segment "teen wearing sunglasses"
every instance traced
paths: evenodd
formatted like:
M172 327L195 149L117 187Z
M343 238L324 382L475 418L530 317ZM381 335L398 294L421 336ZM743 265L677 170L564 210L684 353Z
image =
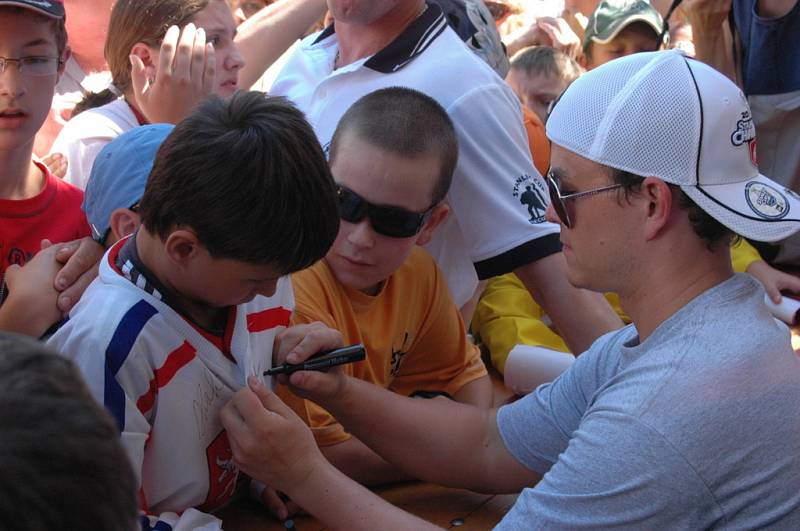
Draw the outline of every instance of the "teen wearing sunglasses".
M457 141L449 116L435 101L419 92L403 88L390 88L371 93L354 104L342 118L333 137L330 154L331 171L337 183L341 222L338 236L323 261L292 276L296 302L293 324L319 321L342 332L344 344L364 343L368 359L343 368L348 374L404 395L441 395L483 407L491 406L491 386L477 347L469 342L458 309L450 297L446 281L432 258L422 248L450 210L442 201L449 187L457 155ZM403 475L358 440L350 436L334 418L314 403L305 402L279 385L279 394L310 425L323 454L344 473L364 484L372 485L403 479Z

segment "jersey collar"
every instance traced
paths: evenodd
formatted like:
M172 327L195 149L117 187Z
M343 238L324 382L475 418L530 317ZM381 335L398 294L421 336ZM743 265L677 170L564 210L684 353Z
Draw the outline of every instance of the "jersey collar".
M388 74L400 70L425 51L430 45L447 27L447 21L441 8L435 3L429 3L426 10L415 20L396 38L384 48L368 59L363 65L380 73ZM312 44L312 46L322 42L334 35L335 31L333 23L321 32Z

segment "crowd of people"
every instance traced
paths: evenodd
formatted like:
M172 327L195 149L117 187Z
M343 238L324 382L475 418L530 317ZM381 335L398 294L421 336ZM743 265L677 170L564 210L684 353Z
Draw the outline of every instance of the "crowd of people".
M248 494L279 519L303 509L331 528L427 529L434 526L389 504L368 489L375 485L417 479L486 492L521 492L497 529L612 527L657 528L798 528L800 520L800 358L792 349L789 329L768 308L800 290L800 61L799 0L584 0L559 3L543 0L0 0L0 375L1 476L5 483L0 519L8 529L80 528L82 522L113 529L222 529L218 510ZM573 353L575 361L557 378L538 386L535 364L511 363L511 351L520 344ZM302 363L323 350L363 344L367 359L328 370L266 376L273 366ZM525 395L497 409L493 406L490 372L512 373Z

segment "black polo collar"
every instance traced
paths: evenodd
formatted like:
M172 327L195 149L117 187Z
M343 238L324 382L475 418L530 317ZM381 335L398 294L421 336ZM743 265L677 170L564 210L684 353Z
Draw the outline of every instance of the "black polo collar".
M426 50L430 44L447 28L447 20L440 6L434 3L429 3L426 10L414 21L393 41L365 62L364 66L378 72L386 74L395 72L401 69ZM319 35L312 45L320 43L330 37L336 32L333 23Z

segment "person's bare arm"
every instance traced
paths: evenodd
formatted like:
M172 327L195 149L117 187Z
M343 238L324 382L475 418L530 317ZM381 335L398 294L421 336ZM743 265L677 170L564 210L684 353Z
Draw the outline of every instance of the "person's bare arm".
M424 531L439 528L392 505L346 476L327 461L318 449L309 429L295 413L255 378L250 378L249 387L241 390L223 408L220 414L221 421L227 432L235 462L244 473L287 494L298 504L329 528L371 531L375 529L412 530Z
M496 423L496 410L484 409L444 399L424 400L409 398L332 370L330 373L300 372L293 374L290 379L293 392L318 403L333 415L344 427L384 459L409 476L427 481L484 492L515 492L538 481L538 475L526 468L509 453L501 439ZM388 419L377 428L374 422L377 418Z
M487 374L462 386L452 397L458 402L475 406L484 409L488 409L492 407L493 397L492 386L490 378Z
M606 332L623 327L622 322L602 294L576 288L570 284L566 276L566 264L562 253L556 253L518 268L514 271L534 298L544 309L573 353L579 354L587 350L595 339Z
M275 61L318 20L324 15L327 4L325 0L280 0L267 6L241 24L235 39L236 44L245 61L245 65L239 73L239 82L242 87L251 87Z
M719 71L738 84L742 81L733 56L733 37L728 21L728 14L732 8L732 0L684 0L681 6L687 20L692 27L692 34L696 52L696 58L704 62Z
M403 473L382 458L354 436L339 443L321 448L323 456L339 470L352 479L365 486L374 486L414 479Z

